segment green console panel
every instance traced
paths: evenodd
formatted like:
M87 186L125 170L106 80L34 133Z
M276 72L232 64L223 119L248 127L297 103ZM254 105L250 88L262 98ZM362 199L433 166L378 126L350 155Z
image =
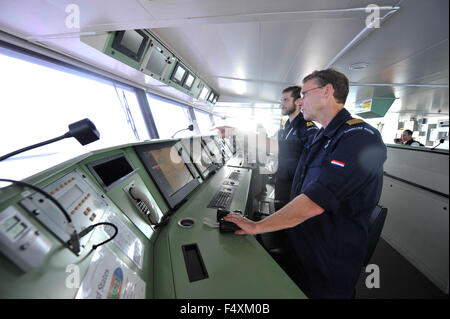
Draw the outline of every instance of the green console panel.
M155 243L155 257L160 256L164 258L165 263L160 263L155 259L155 272L160 275L154 278L155 298L256 298L307 298L258 242L253 235L240 236L230 233L220 233L218 228L211 228L202 222L205 217L216 221L216 209L206 207L210 200L219 189L227 176L234 171L239 171L241 176L230 209L244 211L246 204L251 181L251 169L233 168L224 166L214 176L207 181L192 195L188 201L171 216L169 224L162 230ZM182 246L196 244L207 273L207 278L190 282ZM179 221L186 218L194 219L195 223L192 228L183 228L179 225ZM167 255L170 255L170 268L167 264Z
M87 183L97 191L91 197L101 196L107 204L105 212L94 222L115 221L120 227L122 235L107 243L98 250L109 248L114 256L145 283L145 298L305 298L305 296L263 248L253 236L240 236L229 233L223 234L216 228L211 228L202 223L205 217L215 221L216 209L206 207L214 195L221 187L235 187L234 197L229 210L245 211L251 182L252 170L247 168L236 168L224 166L197 187L175 211L171 211L132 146L165 142L160 140L142 143L135 143L92 152L72 159L24 180L42 189L77 170ZM70 269L77 269L80 285L91 269L94 253L91 248L109 238L112 233L107 231L107 226L95 227L78 256L68 249L65 244L55 236L50 226L44 226L29 209L19 204L25 197L34 196L34 191L16 185L0 188L0 213L13 210L19 213L51 244L40 264L24 272L5 250L0 251L0 298L76 298L79 286L70 284ZM161 216L171 214L167 224L156 229L148 224L146 218L133 203L125 190L132 183L155 201ZM107 188L93 172L91 164L118 157L125 158L132 168L131 172ZM185 245L196 245L208 276L200 280L190 281L183 252ZM76 194L81 192L68 187L59 195L53 195L60 201L64 201L71 214L82 214L81 210L71 209L78 199L65 195L66 190ZM122 244L128 240L141 243L140 259L126 250ZM225 185L224 180L234 171L240 171L240 182L235 185ZM195 221L193 228L184 228L179 225L180 220L188 217Z
M17 186L10 186L0 189L0 212L11 206L21 213L39 232L43 236L51 242L51 248L40 265L32 270L25 272L21 269L2 253L0 257L0 276L2 280L0 284L0 298L75 298L79 287L75 282L81 283L89 267L93 254L91 250L92 246L102 242L110 237L99 227L94 229L89 241L78 256L73 253L44 226L31 216L19 203L30 191ZM126 214L109 197L104 194L104 198L108 205L104 217L108 215L115 216L134 238L142 243L142 265L140 269L120 248L116 240L105 244L131 271L136 273L146 284L145 293L145 298L153 298L152 278L153 274L153 247L150 240L139 230ZM96 181L92 178L88 169L83 164L99 157L117 153L117 150L90 153L64 163L30 178L25 181L41 188L75 170L82 172L87 181L96 188ZM70 279L72 269L76 269L76 275L80 280L71 283ZM99 193L103 191L98 187Z

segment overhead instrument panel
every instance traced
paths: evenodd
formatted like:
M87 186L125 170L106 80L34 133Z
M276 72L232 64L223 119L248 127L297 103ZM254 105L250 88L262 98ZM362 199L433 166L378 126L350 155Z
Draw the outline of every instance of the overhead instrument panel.
M101 194L88 182L85 175L76 169L72 172L59 179L45 187L44 191L53 196L63 207L69 215L77 233L88 227L100 221L107 208L108 204ZM24 208L44 225L58 238L65 243L69 241L71 233L67 220L62 211L48 199L43 195L39 193L35 193L28 196L19 202ZM81 249L89 241L90 235L80 238Z

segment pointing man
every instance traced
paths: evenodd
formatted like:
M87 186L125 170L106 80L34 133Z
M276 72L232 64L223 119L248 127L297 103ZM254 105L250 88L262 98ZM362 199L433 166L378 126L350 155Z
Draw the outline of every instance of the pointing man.
M386 148L378 131L364 121L352 118L344 106L349 90L349 82L345 75L332 69L314 72L303 79L302 95L303 101L302 110L305 121L318 121L322 127L303 152L297 167L291 190L291 202L270 216L258 222L254 222L234 213L227 215L224 219L238 225L241 229L235 234L256 234L286 229L289 237L300 276L298 285L309 298L351 298L360 273L368 242L368 228L369 218L381 195L383 172L383 164L386 158Z

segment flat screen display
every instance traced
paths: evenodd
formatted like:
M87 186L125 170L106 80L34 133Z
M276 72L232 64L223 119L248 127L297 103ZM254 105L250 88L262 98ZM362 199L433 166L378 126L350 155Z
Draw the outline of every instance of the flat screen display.
M146 66L146 69L153 74L161 77L167 64L166 61L166 56L160 52L159 48L155 48L151 50L150 56Z
M178 66L175 73L174 77L176 80L181 82L186 71L182 68L183 67Z
M120 154L115 156L97 161L87 164L88 168L97 180L101 186L105 189L110 189L115 184L120 181L124 179L129 175L135 171L123 154Z
M176 83L182 86L184 78L187 72L186 68L184 68L181 64L177 63L173 73L172 72L171 80Z
M168 191L168 195L171 196L194 178L191 173L180 156L176 152L172 152L170 147L160 149L144 152L144 155L148 160L151 167L158 179Z
M124 31L118 31L115 33L115 37L112 44L112 48L131 58L136 61L140 61L144 53L144 51L149 40L149 36L143 32L139 30L126 30Z
M205 100L209 91L210 90L206 87L204 87L201 92L200 96L199 97L200 100Z
M214 161L219 164L222 163L222 153L213 139L207 138L205 138L203 139L206 145L208 150L212 153L212 157L214 157Z
M144 39L144 37L135 31L133 30L126 30L124 34L121 41L120 40L120 45L126 48L131 51L135 54L137 54L139 50L141 44Z
M5 232L12 228L12 227L20 222L20 220L15 216L8 218L4 221L2 223L0 226L0 230Z
M169 205L172 209L182 201L182 200L192 192L199 183L194 174L190 169L181 156L178 149L175 145L176 141L165 142L139 146L135 147L137 153L147 170Z
M190 89L192 86L195 79L195 77L191 74L189 73L187 76L183 86L188 89Z
M204 146L202 142L200 137L196 138L190 138L182 140L182 145L183 143L185 149L188 150L190 158L191 158L192 162L196 167L202 177L205 178L213 171L217 169L216 164L215 166L214 161L208 153L209 152Z

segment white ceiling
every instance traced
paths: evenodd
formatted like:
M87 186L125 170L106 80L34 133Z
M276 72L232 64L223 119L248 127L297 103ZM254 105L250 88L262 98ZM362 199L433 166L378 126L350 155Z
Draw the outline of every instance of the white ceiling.
M394 5L400 8L382 22L380 29L373 29L341 56L337 55L365 28L365 20L369 14L363 9L374 0L318 0L138 0L130 1L108 0L20 0L14 1L0 0L0 29L33 42L45 43L49 47L146 86L146 79L142 74L100 54L79 41L79 35L85 32L100 32L123 29L149 28L215 89L221 94L220 102L258 102L277 103L281 90L290 84L300 84L303 77L312 71L330 65L345 73L352 83L349 104L371 91L375 96L394 96L400 100L398 112L448 114L449 53L448 30L449 21L448 0L381 0L376 2L382 9L379 16L384 17ZM65 23L68 14L65 10L68 4L75 3L79 6L81 29L68 29ZM369 68L357 71L349 71L349 64L367 61ZM385 84L374 88L368 84Z

